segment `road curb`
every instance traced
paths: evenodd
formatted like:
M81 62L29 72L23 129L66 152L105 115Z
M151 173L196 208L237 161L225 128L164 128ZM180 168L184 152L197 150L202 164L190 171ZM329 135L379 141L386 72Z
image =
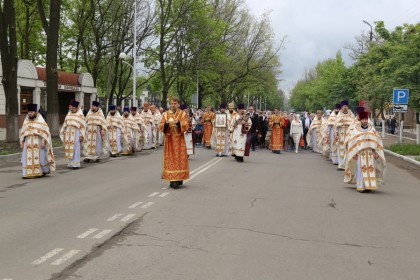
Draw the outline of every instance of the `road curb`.
M410 158L396 153L386 149L384 149L385 153L389 154L396 157L403 159L403 160L414 164L418 166L420 166L420 162Z

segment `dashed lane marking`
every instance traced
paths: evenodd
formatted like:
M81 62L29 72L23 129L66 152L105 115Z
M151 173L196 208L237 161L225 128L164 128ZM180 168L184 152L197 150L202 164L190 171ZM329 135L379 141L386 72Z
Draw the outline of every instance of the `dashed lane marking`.
M113 221L117 219L123 215L123 213L119 213L117 214L116 214L113 216L107 219L107 221Z
M85 238L91 234L97 231L99 229L93 228L90 229L83 233L77 236L77 238L83 239L84 238Z
M144 202L139 202L135 203L128 207L128 208L132 209L135 208L143 203Z
M135 214L129 214L127 215L119 221L123 222L127 222L131 219L137 215Z
M149 202L145 204L140 208L145 209L153 205L155 203L153 202Z
M82 250L72 250L70 251L58 259L51 263L51 265L57 266L62 264L66 261L70 259L81 251Z
M47 253L47 254L36 260L31 263L34 265L38 265L44 262L57 254L63 250L65 250L62 248L56 248L51 251Z
M102 238L111 232L113 231L111 229L108 229L104 230L100 232L91 238L96 239L100 239Z
M159 192L154 192L147 197L153 197L159 194Z
M160 193L159 197L164 197L168 195L169 193L170 192L165 192L161 194Z

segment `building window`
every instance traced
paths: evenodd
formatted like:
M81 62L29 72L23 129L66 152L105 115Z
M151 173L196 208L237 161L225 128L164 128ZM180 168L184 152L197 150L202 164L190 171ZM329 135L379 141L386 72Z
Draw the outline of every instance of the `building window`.
M20 99L20 113L23 114L27 114L28 112L27 105L33 103L33 89L25 88L21 88Z

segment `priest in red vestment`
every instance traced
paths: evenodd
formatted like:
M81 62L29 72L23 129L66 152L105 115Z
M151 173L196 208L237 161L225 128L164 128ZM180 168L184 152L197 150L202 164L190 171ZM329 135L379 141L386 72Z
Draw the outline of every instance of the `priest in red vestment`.
M175 98L170 98L170 109L164 113L159 128L164 134L164 154L162 175L162 179L170 181L170 187L175 189L183 185L183 180L189 179L189 166L184 134L187 130L189 126L188 115L183 111L179 109L180 103L179 99L174 97Z

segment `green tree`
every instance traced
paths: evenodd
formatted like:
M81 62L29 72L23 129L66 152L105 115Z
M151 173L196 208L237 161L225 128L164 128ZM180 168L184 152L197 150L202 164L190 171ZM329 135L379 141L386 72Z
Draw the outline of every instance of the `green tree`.
M17 78L17 67L18 63L17 48L16 23L14 1L12 0L0 1L0 55L2 70L0 74L2 74L2 81L6 99L6 141L11 142L19 140L18 117Z

